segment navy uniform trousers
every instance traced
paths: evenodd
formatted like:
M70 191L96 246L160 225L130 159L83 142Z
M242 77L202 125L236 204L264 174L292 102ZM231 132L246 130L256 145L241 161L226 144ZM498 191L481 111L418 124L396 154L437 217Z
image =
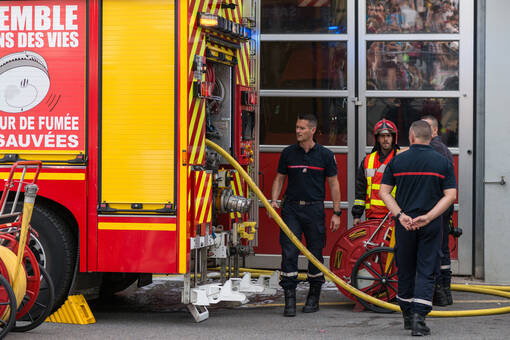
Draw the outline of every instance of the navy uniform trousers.
M325 245L326 236L325 231L325 217L324 206L323 202L306 205L299 205L298 202L288 201L284 201L282 209L282 218L292 232L301 240L303 233L305 238L307 248L319 261L323 262L323 256L322 252ZM298 257L300 252L284 233L280 230L280 243L282 250L281 277L280 286L285 289L295 289L298 283L297 277L298 273ZM313 264L308 263L308 280L311 286L314 285L320 286L325 282L324 275Z
M427 225L417 230L409 231L405 230L401 224L397 220L396 237L396 258L398 270L398 301L403 313L407 314L416 313L425 316L432 310L432 301L436 277L439 267L439 263L441 256L442 226L441 216L440 216Z
M440 272L437 280L437 283L444 285L442 286L450 287L452 274L451 269L451 262L449 244L450 220L454 210L453 206L452 206L444 212L441 216L442 222L442 247L441 245L442 254L440 262Z

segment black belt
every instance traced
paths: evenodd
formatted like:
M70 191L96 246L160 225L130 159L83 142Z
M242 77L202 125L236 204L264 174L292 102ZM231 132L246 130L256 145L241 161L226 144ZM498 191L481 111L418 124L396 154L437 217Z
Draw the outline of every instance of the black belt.
M323 201L305 201L285 200L285 202L289 202L304 206L309 205L311 205L323 203Z

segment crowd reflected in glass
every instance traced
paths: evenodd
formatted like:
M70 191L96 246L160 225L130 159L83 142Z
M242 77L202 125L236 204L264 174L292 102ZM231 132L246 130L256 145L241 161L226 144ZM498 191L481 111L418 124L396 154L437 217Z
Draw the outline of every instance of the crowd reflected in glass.
M294 97L262 97L260 105L261 118L260 121L260 143L264 145L288 145L296 143L295 123L299 114L311 113L316 115L318 119L318 130L315 135L316 141L322 145L339 146L343 146L347 145L347 98L330 98Z
M459 45L458 41L376 41L367 43L367 90L459 90Z
M261 33L266 34L281 34L320 33L343 34L347 32L346 0L261 0Z
M366 0L366 31L369 34L384 33L459 33L459 0Z
M372 133L374 125L381 119L385 118L390 120L396 124L398 129L398 143L401 147L409 145L408 135L410 125L415 121L420 119L426 115L432 115L439 121L439 134L446 145L450 147L458 147L459 106L457 98L367 98L367 145L374 146L374 139Z
M264 89L312 89L343 90L347 88L346 77L347 79L347 46L345 42L289 42L262 42L261 55L261 87Z

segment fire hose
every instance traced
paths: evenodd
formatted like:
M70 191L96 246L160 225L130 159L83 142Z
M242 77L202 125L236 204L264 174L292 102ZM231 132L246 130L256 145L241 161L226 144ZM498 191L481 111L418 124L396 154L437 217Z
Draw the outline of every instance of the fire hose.
M353 287L334 274L309 251L291 231L276 211L272 207L262 192L248 174L233 157L219 146L206 138L206 145L216 151L230 163L239 173L246 182L250 188L260 200L273 219L274 219L281 229L306 258L332 281L357 297L377 306L401 313L400 307L396 305L380 300L365 293ZM443 317L458 317L490 315L510 313L510 306L503 307L484 309L463 310L451 311L431 311L428 316ZM502 287L498 289L485 285L469 285L451 284L452 290L477 293L504 297L510 299L510 292L506 292L510 287Z

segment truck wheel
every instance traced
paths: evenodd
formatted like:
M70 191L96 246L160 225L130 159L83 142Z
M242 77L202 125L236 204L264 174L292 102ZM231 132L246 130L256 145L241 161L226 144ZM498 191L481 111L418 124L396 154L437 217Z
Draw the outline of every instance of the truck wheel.
M68 296L73 278L76 260L77 256L76 251L76 241L69 227L62 217L45 207L35 204L31 221L31 227L36 231L38 235L31 234L29 246L32 251L41 265L46 268L55 286L55 302L53 306L53 311L57 309L64 303Z

